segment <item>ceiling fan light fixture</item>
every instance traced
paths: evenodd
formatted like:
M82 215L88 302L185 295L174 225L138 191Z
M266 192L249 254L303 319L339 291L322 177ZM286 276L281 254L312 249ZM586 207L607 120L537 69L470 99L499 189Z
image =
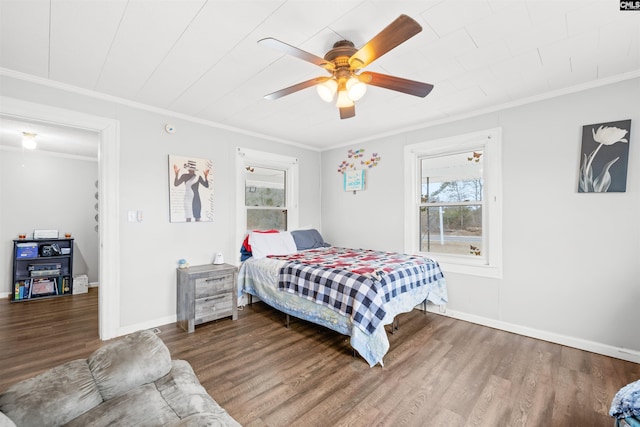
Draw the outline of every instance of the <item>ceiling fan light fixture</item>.
M402 14L357 50L353 42L340 39L322 58L291 45L270 37L257 42L325 69L331 76L313 78L266 95L266 99L277 99L310 87L315 86L320 97L327 102L331 102L337 95L336 105L340 110L340 119L355 117L355 102L365 95L367 84L423 98L433 89L433 85L375 72L360 71L379 58L422 31L420 24L409 16Z
M354 105L354 101L349 97L347 90L342 90L338 91L338 95L336 105L338 108L342 108L351 107Z
M346 89L349 97L352 101L356 101L362 98L366 92L366 84L362 82L356 77L350 77L346 83Z
M37 144L35 138L36 138L36 134L35 133L27 132L23 132L22 143L23 147L26 149L32 150L36 148Z
M334 98L337 89L338 83L333 79L331 79L321 84L317 85L317 90L318 94L323 101L327 102L331 102Z

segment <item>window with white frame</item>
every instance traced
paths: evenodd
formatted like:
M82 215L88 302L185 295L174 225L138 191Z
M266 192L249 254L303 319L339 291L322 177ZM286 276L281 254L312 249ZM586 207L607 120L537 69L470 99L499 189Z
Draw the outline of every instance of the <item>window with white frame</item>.
M482 257L483 237L483 152L479 147L477 150L433 156L420 156L420 199L419 203L420 221L420 232L419 251L426 252Z
M500 128L406 146L405 148L405 251L412 253L422 253L437 260L445 270L494 277L502 277L501 260L501 191Z
M282 169L261 167L253 165L247 165L245 168L245 191L244 195L246 214L246 221L247 229L270 229L287 230L287 223L286 182L287 175L287 171Z
M238 148L236 164L237 190L237 208L238 216L237 229L238 235L242 235L251 230L266 229L289 230L298 226L298 192L297 188L298 172L298 162L296 158L242 148Z

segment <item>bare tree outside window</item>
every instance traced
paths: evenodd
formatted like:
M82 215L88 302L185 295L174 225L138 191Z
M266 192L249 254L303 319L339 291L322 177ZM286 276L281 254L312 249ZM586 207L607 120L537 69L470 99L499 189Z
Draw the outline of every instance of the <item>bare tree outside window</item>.
M482 151L474 151L470 153L462 153L421 159L420 242L420 251L472 256L481 256L483 243L483 204Z

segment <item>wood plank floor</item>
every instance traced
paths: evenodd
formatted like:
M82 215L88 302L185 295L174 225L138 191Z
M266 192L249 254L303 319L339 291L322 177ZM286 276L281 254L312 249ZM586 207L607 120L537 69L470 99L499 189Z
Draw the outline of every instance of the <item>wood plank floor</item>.
M259 302L242 310L236 322L226 319L199 326L193 334L188 334L172 324L157 328L173 357L189 360L206 390L244 426L612 426L614 421L607 415L611 399L619 388L640 378L640 365L513 334L417 310L400 316L400 331L390 336L391 348L385 359L385 366L371 368L359 357L354 358L347 337L300 320L292 320L290 330L284 327L284 316ZM66 361L86 357L103 343L98 339L97 290L92 288L88 294L15 304L0 299L0 393L13 383Z

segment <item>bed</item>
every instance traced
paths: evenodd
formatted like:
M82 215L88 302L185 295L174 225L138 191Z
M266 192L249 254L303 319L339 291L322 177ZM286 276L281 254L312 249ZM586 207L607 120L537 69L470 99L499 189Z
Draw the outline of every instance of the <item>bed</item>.
M252 232L247 235L241 249L242 264L238 274L238 296L247 295L256 296L265 303L286 314L323 326L350 337L350 344L372 367L379 363L383 367L383 358L389 348L389 340L384 326L392 324L398 314L411 311L416 305L429 301L437 305L447 304L446 282L437 262L428 258L400 253L336 247L327 244L317 230L300 230L289 232Z

